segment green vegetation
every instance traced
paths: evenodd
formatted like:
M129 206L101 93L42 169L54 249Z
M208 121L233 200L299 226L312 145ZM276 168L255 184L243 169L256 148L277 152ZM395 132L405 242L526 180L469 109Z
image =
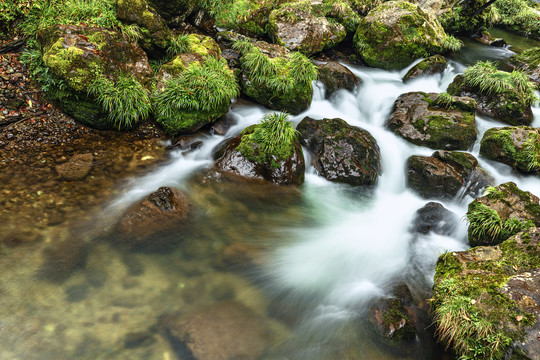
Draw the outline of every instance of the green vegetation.
M132 128L135 124L148 117L151 110L151 103L149 93L132 75L122 74L114 82L103 76L97 77L91 84L87 92L94 96L108 114L109 120L119 129L126 129Z
M218 59L214 57L208 57L203 63L195 62L191 63L178 77L174 77L166 82L164 90L156 94L154 99L156 119L158 123L162 124L168 133L173 134L190 129L202 120L212 121L221 116L227 111L231 100L239 95L239 90L235 75L229 68L225 59Z
M461 2L459 1L455 2L451 10L445 12L441 18L441 24L447 32L454 34L476 34L486 30L490 27L493 22L495 17L495 13L493 10L493 6L489 6L481 12L477 14L477 10L486 3L486 0L470 0Z
M13 30L13 25L25 17L32 5L33 1L29 0L2 0L0 3L0 36L2 36L9 32Z
M450 35L446 35L441 41L441 46L446 49L453 52L458 51L464 45L462 41Z
M284 113L272 113L264 116L260 124L253 127L249 127L243 132L241 141L237 148L242 155L251 160L258 163L270 163L272 168L280 168L279 161L284 161L294 155L295 147L295 143L299 135L291 122L287 120L288 114Z
M525 0L497 0L492 6L494 10L494 15L496 23L502 25L511 30L527 36L531 36L536 38L540 38L540 10L537 4L531 1Z
M454 100L452 96L446 92L441 93L436 96L435 100L435 104L448 110L452 107Z
M488 95L495 94L516 93L526 105L530 105L537 101L534 85L530 82L526 74L521 71L506 72L497 70L496 65L489 61L484 62L478 62L473 66L466 69L463 78L465 83L472 87L477 87L483 94Z

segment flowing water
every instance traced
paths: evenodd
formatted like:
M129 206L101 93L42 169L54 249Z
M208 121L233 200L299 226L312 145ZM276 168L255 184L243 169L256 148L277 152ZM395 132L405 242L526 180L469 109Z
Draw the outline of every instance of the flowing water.
M124 193L96 216L95 223L85 228L84 241L92 241L86 266L73 274L62 285L41 281L34 276L35 269L22 266L15 256L2 258L2 265L13 270L4 275L0 298L0 359L190 359L174 351L160 331L153 330L152 344L126 349L123 339L131 333L152 330L161 314L173 311L188 313L193 309L225 299L238 300L265 318L271 331L266 359L452 359L431 338L432 328L419 329L419 339L412 345L396 349L385 346L377 339L368 320L370 304L375 300L388 295L393 284L403 281L409 285L415 298L420 299L429 296L436 260L443 251L466 250L466 223L462 221L451 236L411 234L411 224L417 210L428 203L406 188L405 163L410 155L430 155L433 150L410 144L386 130L383 124L399 94L412 91L442 92L465 65L479 59L501 59L512 55L511 50L471 44L454 59L444 74L426 77L404 84L401 79L408 69L387 71L355 66L350 68L363 82L354 92L340 91L327 100L322 85L316 82L313 103L307 111L290 119L296 124L305 116L321 119L338 117L367 130L376 138L381 151L383 172L375 189L354 188L325 181L308 164L305 183L298 191L216 181L206 171L212 166L212 153L223 140L236 135L246 126L257 123L268 110L243 100L234 103L228 116L234 124L224 136L206 135L200 148L191 152L172 151L170 162L145 177L134 179L127 185ZM168 253L128 253L97 240L118 218L126 208L161 186L175 186L189 194L198 210L192 225L169 234L170 240L180 242L178 249ZM479 157L479 140L488 128L504 125L477 115L478 141L470 151L499 183L513 180L522 189L540 195L539 178L518 175L506 166ZM253 266L239 267L223 262L223 250L234 244L243 244L253 251ZM463 219L471 197L463 196L442 204ZM39 254L26 256L26 263L39 263ZM540 127L540 108L535 108L534 126Z

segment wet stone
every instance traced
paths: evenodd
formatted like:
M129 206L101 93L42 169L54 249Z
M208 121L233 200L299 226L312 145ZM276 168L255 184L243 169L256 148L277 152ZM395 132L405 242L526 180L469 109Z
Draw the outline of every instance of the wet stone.
M84 284L78 284L70 286L65 289L66 296L66 300L69 302L79 302L85 299L88 293L88 289L89 289L88 285L83 283Z

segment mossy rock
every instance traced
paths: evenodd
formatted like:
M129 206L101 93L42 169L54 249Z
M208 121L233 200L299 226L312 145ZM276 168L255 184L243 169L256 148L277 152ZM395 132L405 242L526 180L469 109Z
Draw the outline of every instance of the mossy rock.
M435 55L424 59L410 69L407 73L403 78L403 81L406 82L419 77L441 73L446 69L448 65L448 61L443 56L439 55Z
M140 27L143 38L140 42L141 45L148 53L157 58L163 56L173 37L173 33L169 28L164 20L153 7L150 6L146 0L117 0L116 5L117 15L118 19L131 24L135 24Z
M299 2L287 3L270 13L267 28L270 36L274 42L291 50L298 51L310 55L332 47L344 40L346 35L346 30L344 26L335 21L328 20L324 15L324 11L315 11L309 1L297 1Z
M536 356L539 313L537 304L540 300L537 291L540 280L540 228L531 228L514 236L497 246L480 246L467 251L446 253L439 257L434 278L433 297L430 302L437 333L441 342L453 348L457 356L479 359L501 359L505 358L534 359Z
M394 104L393 110L385 125L392 131L406 140L416 145L429 147L433 149L452 150L466 150L472 146L477 138L477 134L474 111L475 103L473 99L464 97L454 97L448 108L437 105L437 93L412 92L400 95Z
M370 310L370 321L373 325L377 333L378 333L385 343L395 346L399 345L406 341L413 341L416 337L416 329L414 324L411 320L404 305L400 299L396 298L388 298L377 302Z
M87 92L95 80L105 79L114 82L127 74L134 79L143 90L150 88L153 76L146 54L139 46L128 41L119 33L108 29L77 26L57 25L42 31L38 34L38 40L42 49L42 57L44 64L49 68L51 75L65 87L61 89L62 96L58 97L65 110L77 120L92 127L101 128L119 128L113 121L106 121L107 112L100 106L96 98ZM80 107L77 104L80 98Z
M443 13L440 17L442 26L450 33L467 35L478 34L486 30L491 26L492 14L492 7L488 7L486 10L476 14L476 10L488 2L488 0L470 0L466 2L460 2L452 1L443 9Z
M521 231L534 226L540 226L540 207L538 197L529 192L520 190L515 183L509 182L492 188L488 188L483 196L472 201L468 207L467 217L469 221L468 234L468 241L471 246L488 245L496 245L507 239L511 236Z
M148 2L165 20L168 25L177 27L195 11L199 5L200 1L196 0L148 0Z
M477 103L477 110L481 113L507 124L516 126L523 125L530 125L533 120L533 116L530 104L525 100L523 96L518 95L515 90L511 89L501 94L491 93L483 93L479 87L468 85L465 81L463 75L457 75L446 91L451 95L456 96L466 96L474 98Z
M327 119L317 120L307 117L298 124L297 129L300 135L300 142L313 153L313 164L322 176L328 180L355 186L375 184L381 172L380 150L376 141L369 132L361 128L350 125L342 119Z
M495 25L499 26L528 38L540 40L540 5L534 1L528 0L499 0L492 5L494 13L497 15L495 19Z
M493 128L486 131L481 141L480 154L489 159L504 163L521 172L526 173L540 174L540 129L523 126L515 127Z
M505 61L515 69L523 71L529 76L530 81L536 84L536 88L540 88L540 47L534 47L526 50L520 54L512 56Z
M367 65L387 69L397 69L405 67L416 59L434 54L445 52L443 44L447 36L437 19L425 12L418 6L405 1L391 1L383 4L374 9L365 17L361 19L353 40L354 49Z
M326 92L326 97L330 97L335 92L340 89L344 89L352 92L360 83L362 81L353 74L348 68L335 61L328 61L319 65L318 66L318 80L324 84Z

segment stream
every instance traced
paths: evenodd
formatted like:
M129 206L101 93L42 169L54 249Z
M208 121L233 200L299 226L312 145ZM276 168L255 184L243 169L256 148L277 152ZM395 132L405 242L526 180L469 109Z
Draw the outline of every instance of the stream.
M212 163L212 154L220 143L259 121L270 110L243 100L234 101L228 116L234 125L223 135L204 135L200 148L190 151L172 150L169 162L153 172L128 182L122 195L103 208L93 223L80 230L88 240L101 237L130 205L162 186L174 186L188 194L199 211L189 226L166 236L181 243L175 250L164 253L127 253L105 242L93 240L85 267L76 271L62 284L40 281L35 275L35 264L39 264L39 254L27 255L24 264L14 256L0 260L12 270L4 275L0 295L0 360L55 359L144 359L187 360L191 358L172 346L156 328L160 314L177 311L187 313L201 306L232 299L244 304L267 321L270 333L264 359L454 359L432 340L432 328L420 329L417 341L404 347L389 348L377 338L369 321L369 309L375 300L388 295L392 286L400 282L407 283L415 300L428 297L438 256L446 251L467 250L467 224L463 219L451 236L412 234L411 227L416 211L428 203L406 187L405 163L411 155L430 156L434 150L410 144L387 130L384 124L395 100L400 94L413 91L444 92L455 76L477 60L500 60L514 54L511 50L486 46L472 41L452 59L445 73L421 78L404 84L401 79L414 64L400 71L388 71L358 66L348 66L363 82L354 92L339 91L326 100L323 84L315 83L313 102L308 110L290 119L296 126L306 115L316 119L340 118L371 133L379 145L383 170L375 189L356 188L329 182L319 176L307 157L305 184L298 190L272 190L256 185L212 181L206 174ZM505 125L477 114L478 139L470 151L496 180L497 184L513 180L521 189L540 196L540 182L537 177L518 175L507 166L483 159L479 154L479 143L486 129ZM240 243L253 250L250 259L255 265L239 266L222 260L223 249ZM462 219L472 198L461 196L451 201L438 201ZM145 346L125 347L124 339L132 333L152 332L152 342ZM540 127L540 107L535 107L533 127Z

